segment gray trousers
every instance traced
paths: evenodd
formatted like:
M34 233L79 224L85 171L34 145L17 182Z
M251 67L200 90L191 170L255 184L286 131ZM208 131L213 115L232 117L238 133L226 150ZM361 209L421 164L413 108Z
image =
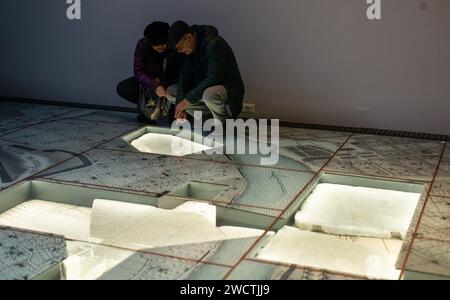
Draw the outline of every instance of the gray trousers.
M212 86L206 89L205 90L201 99L196 103L190 104L186 111L192 116L194 116L194 111L202 111L202 116L203 120L213 117L215 122L219 120L223 124L226 118L231 117L231 113L229 108L226 104L228 95L226 89L223 85L215 85L217 86ZM170 103L175 104L176 100L177 85L173 85L168 87L166 97Z

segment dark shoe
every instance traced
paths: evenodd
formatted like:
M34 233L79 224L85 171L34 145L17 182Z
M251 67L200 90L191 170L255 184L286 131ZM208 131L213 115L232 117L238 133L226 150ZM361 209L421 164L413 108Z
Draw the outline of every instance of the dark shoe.
M137 115L136 120L138 123L152 125L157 125L157 121L151 120L142 114L138 114L138 117Z

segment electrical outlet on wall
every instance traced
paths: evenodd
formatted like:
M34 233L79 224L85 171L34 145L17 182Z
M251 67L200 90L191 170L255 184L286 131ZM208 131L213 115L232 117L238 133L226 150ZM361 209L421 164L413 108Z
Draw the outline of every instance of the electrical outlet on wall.
M243 105L242 113L247 114L255 114L256 112L255 108L255 104L254 103L244 102Z

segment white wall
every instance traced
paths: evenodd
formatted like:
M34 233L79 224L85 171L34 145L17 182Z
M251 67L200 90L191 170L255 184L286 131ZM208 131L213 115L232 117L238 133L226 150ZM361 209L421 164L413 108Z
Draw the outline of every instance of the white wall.
M403 130L446 134L450 134L450 0L382 0L382 21L368 21L365 15L366 0L155 0L82 0L82 21L68 21L65 12L68 6L64 0L2 0L0 14L0 95L117 106L129 106L115 94L115 83L132 74L132 57L136 41L141 35L145 25L154 20L174 21L181 18L189 23L214 24L234 49L247 88L246 101L254 102L259 116L279 118L283 121Z

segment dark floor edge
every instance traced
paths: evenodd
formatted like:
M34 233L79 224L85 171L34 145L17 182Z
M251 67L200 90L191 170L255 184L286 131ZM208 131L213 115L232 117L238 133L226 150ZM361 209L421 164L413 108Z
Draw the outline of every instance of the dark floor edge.
M334 125L310 124L301 123L287 122L280 121L280 125L282 126L298 128L313 129L323 130L338 131L355 133L366 134L382 135L386 136L405 137L411 138L426 139L444 141L450 141L450 136L441 134L437 134L416 132L410 132L404 131L383 129L367 128L350 127Z
M394 130L370 128L349 127L336 125L312 124L280 121L280 126L299 128L325 130L346 132L364 134L370 134L388 136L403 137L444 141L450 141L450 136L448 135L417 132L413 132ZM7 97L0 97L0 101L9 102L15 102L62 106L82 108L105 110L127 112L137 112L137 108L131 108L116 106L108 106L91 104L68 102L62 102L29 98Z
M44 105L50 105L70 107L83 108L91 109L108 110L112 111L131 112L137 112L137 108L132 108L116 106L107 106L103 105L89 104L73 102L62 102L50 100L46 100L29 98L5 97L0 96L0 102L13 102L28 103Z

